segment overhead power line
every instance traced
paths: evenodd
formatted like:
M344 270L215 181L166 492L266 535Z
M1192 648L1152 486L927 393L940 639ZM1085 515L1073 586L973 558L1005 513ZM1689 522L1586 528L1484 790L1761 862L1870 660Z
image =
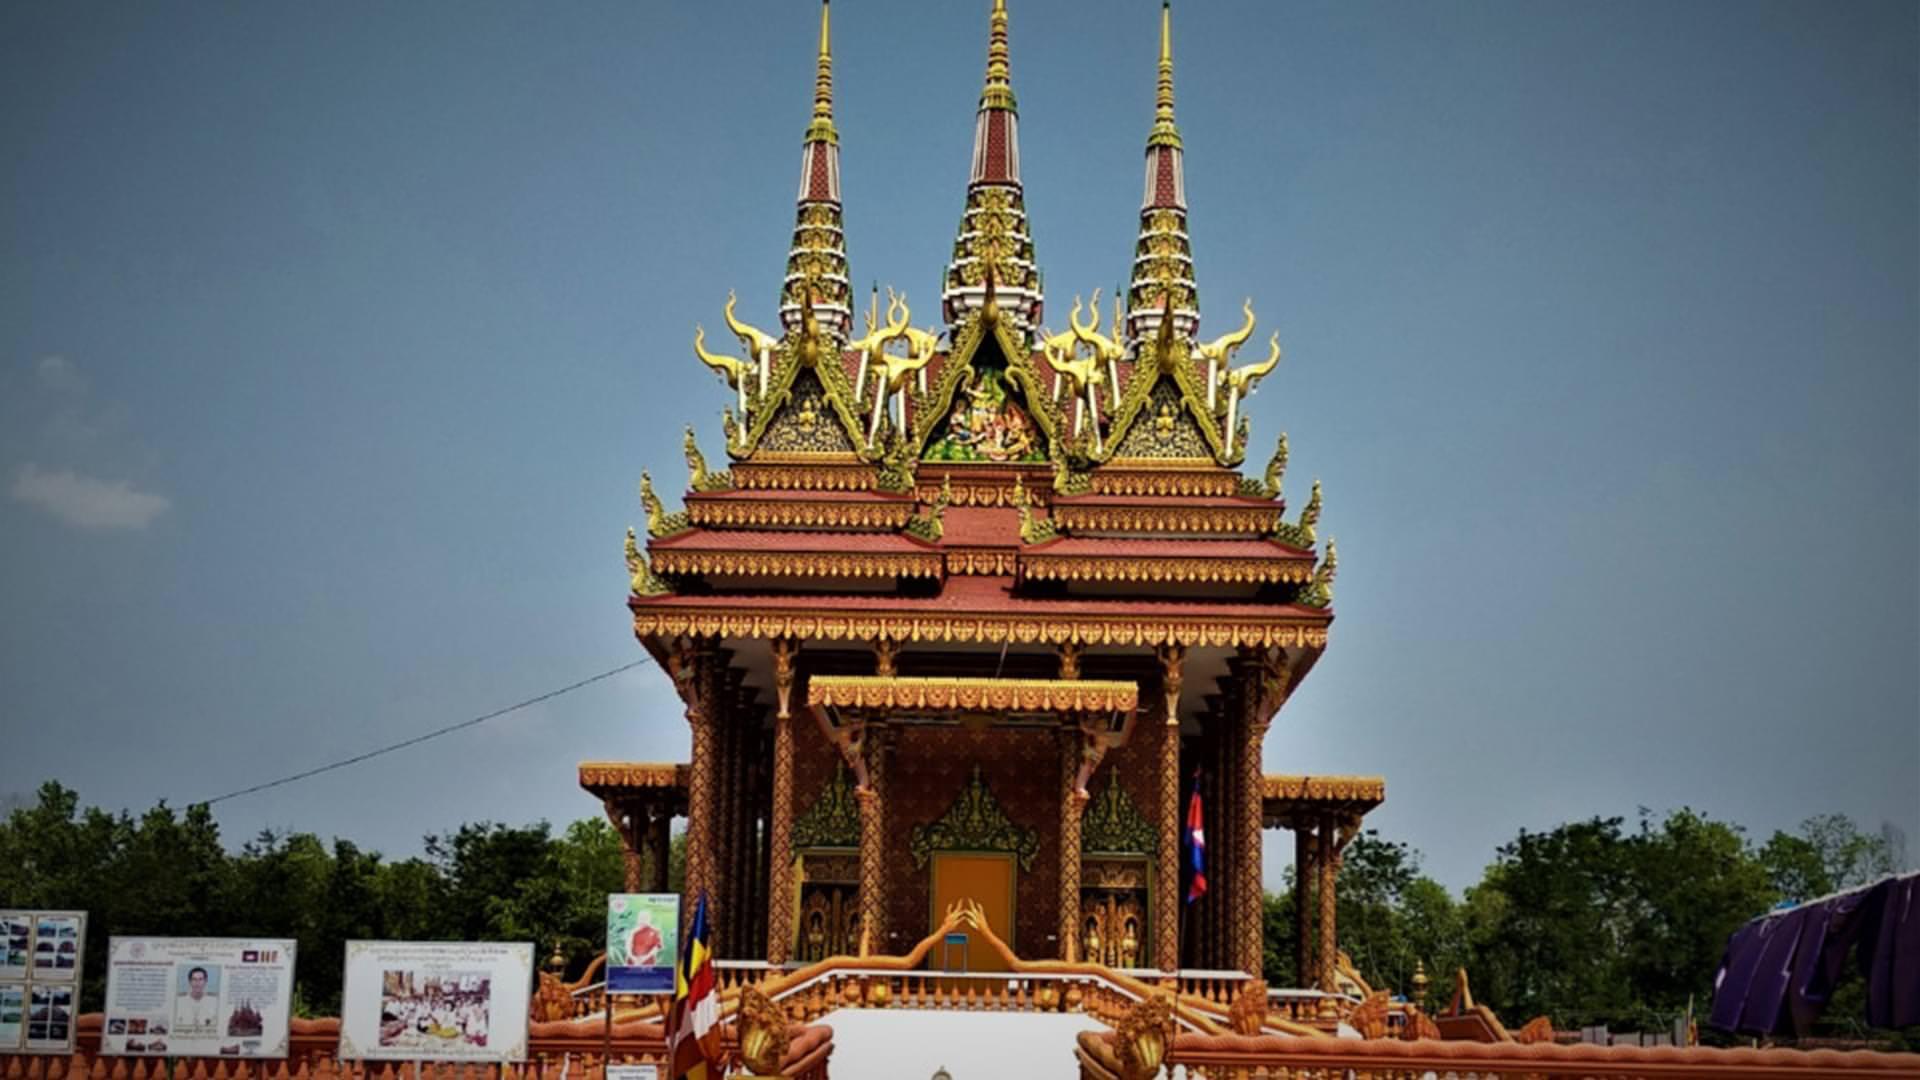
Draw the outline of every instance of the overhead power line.
M281 786L360 763L505 716L517 711L561 696L650 662L651 658L644 656L631 662L491 712L346 758L277 779L226 793L191 805L210 805Z

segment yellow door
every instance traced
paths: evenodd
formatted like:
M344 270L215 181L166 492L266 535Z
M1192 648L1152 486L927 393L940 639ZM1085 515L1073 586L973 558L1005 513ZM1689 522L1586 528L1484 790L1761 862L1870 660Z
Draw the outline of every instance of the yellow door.
M938 928L950 907L966 899L980 906L994 934L1011 948L1013 940L1014 864L1012 854L935 853L932 858L931 879L932 912L930 930ZM964 946L938 943L929 963L936 968L960 968L963 954L966 971L1007 971L1007 965L997 950L970 932Z

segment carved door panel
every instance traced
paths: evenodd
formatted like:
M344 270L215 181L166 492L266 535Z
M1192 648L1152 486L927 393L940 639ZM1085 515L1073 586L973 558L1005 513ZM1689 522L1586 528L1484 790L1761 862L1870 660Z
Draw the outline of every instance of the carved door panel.
M932 900L930 930L937 929L950 907L965 900L979 905L994 934L1006 942L1014 941L1014 855L1002 853L937 852L932 855L930 893ZM1009 968L999 951L971 934L963 950L967 971L1003 971ZM956 946L950 951L942 945L929 958L935 967L960 966L962 947Z

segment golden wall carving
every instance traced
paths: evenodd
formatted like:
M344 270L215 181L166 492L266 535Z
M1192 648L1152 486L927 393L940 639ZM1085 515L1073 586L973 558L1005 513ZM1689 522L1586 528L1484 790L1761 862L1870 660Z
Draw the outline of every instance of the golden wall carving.
M1070 502L1056 502L1053 507L1053 520L1069 534L1110 532L1133 533L1174 533L1259 536L1271 531L1279 519L1280 509L1276 504L1253 506L1141 506L1118 504L1081 505Z
M636 637L669 640L685 636L753 637L868 641L881 636L904 642L1116 645L1121 646L1156 646L1170 643L1198 647L1275 647L1323 649L1328 642L1327 616L1305 616L1294 619L1234 619L1230 614L1175 620L1155 618L1142 613L1048 618L1028 614L924 615L905 613L853 617L772 611L673 609L674 597L631 602Z
M809 578L865 578L940 577L945 563L938 552L912 553L770 552L691 551L671 549L655 549L652 561L656 573Z
M686 511L692 523L703 527L722 529L841 529L863 531L897 531L904 528L913 515L914 505L911 500L881 502L798 499L790 501L709 499L689 499Z
M1152 558L1119 558L1108 556L1052 555L1038 552L1025 554L1020 563L1021 574L1028 579L1078 581L1235 584L1289 583L1304 584L1313 579L1312 559L1182 558L1175 556ZM656 558L656 570L669 569Z
M809 680L808 699L810 705L856 709L1021 712L1133 712L1138 702L1137 685L1125 681L966 678L908 678L877 676L820 676Z

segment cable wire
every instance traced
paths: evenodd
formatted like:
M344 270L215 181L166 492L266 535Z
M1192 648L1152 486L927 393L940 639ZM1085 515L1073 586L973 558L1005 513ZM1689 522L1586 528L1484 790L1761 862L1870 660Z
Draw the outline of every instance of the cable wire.
M634 661L483 715L469 719L343 759L277 779L223 794L191 805L207 806L284 785L363 762L498 718L585 687L650 662L652 658L644 656Z

